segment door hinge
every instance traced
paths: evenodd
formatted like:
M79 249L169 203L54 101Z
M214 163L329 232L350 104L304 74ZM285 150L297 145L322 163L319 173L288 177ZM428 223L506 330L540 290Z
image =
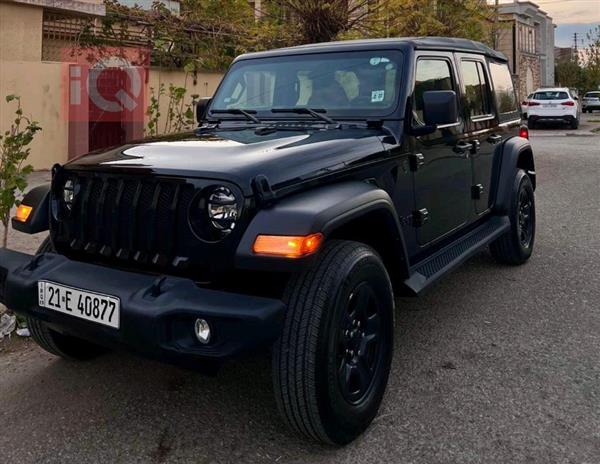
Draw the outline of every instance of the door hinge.
M425 158L423 154L421 153L417 153L415 154L411 154L409 157L410 163L410 167L411 171L416 171L422 166L425 164Z
M476 184L471 187L471 195L472 199L477 200L481 199L481 196L484 190L484 188L482 184Z
M414 227L420 227L424 225L425 223L429 221L429 213L427 209L423 208L412 213L412 223Z

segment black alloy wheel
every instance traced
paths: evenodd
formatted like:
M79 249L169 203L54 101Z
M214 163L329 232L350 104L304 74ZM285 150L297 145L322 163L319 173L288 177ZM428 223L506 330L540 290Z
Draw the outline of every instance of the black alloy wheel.
M338 348L337 353L338 367L338 382L343 397L348 403L353 405L360 404L368 394L373 385L373 381L381 366L383 358L381 325L380 306L374 294L373 289L367 282L361 282L352 292L349 296L346 310L342 312L338 333Z

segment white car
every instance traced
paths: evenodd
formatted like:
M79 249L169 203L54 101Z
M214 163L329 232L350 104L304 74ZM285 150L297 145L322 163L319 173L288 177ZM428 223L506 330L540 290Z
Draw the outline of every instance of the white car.
M562 122L569 125L573 129L577 129L579 124L579 105L576 97L572 95L570 89L566 88L546 88L537 90L528 101L528 124L530 128L535 128L538 124L546 122Z
M583 113L589 112L591 113L595 110L600 110L600 91L592 91L586 93L583 98L582 103L582 109Z
M521 102L521 112L523 119L527 119L528 115L528 103L531 98L533 95L534 94L529 94L525 100Z

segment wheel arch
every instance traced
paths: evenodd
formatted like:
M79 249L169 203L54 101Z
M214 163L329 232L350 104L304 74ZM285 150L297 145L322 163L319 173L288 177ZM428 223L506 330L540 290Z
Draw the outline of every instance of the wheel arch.
M32 207L31 213L26 222L22 222L12 218L11 222L14 229L27 234L34 234L49 230L50 214L50 192L51 186L49 183L31 189L24 197L20 204Z
M358 240L373 247L380 255L393 281L400 277L406 278L409 272L406 247L399 220L393 203L387 192L375 185L359 181L348 181L316 188L284 199L270 207L259 211L252 220L245 232L236 251L236 268L248 270L267 270L298 271L311 262L313 257L293 260L282 258L259 256L253 254L252 246L258 234L283 235L306 235L319 232L323 233L326 239Z
M503 144L498 147L495 154L494 169L495 186L493 188L493 199L494 211L504 214L508 211L510 202L515 172L520 169L525 170L530 177L534 190L536 186L536 178L535 165L532 147L529 141L521 137L512 137Z

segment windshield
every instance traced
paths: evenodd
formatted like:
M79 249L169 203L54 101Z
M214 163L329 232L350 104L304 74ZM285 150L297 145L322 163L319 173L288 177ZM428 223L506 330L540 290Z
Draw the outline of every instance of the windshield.
M214 98L210 110L242 109L248 111L256 111L261 117L272 117L271 108L309 108L326 110L328 115L335 117L384 116L393 112L396 106L398 97L401 59L401 51L382 51L326 53L263 58L239 61L232 66Z
M566 92L558 91L544 91L542 92L536 92L532 99L535 100L564 100L570 98Z

